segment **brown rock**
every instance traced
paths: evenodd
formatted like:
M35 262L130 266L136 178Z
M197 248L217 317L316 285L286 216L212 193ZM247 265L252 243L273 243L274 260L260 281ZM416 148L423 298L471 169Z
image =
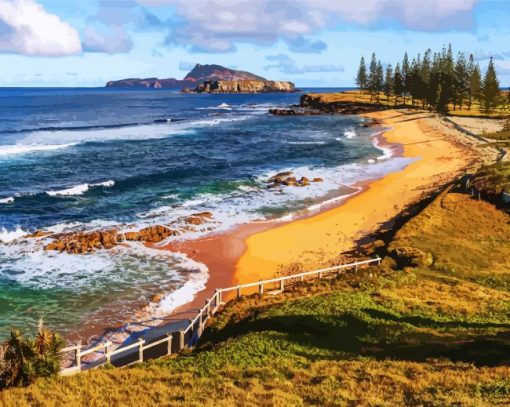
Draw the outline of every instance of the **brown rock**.
M154 225L140 230L139 235L139 240L142 241L156 243L161 241L170 236L174 236L178 234L178 232L174 230L164 226L160 225Z
M23 237L26 238L38 238L47 236L52 234L52 232L44 231L40 230L36 230L34 233L28 234Z
M323 182L323 179L319 177L315 177L317 178L313 178L312 182Z
M281 184L287 186L297 186L298 184L298 182L296 178L294 177L288 177L281 181Z
M282 180L292 175L292 172L290 171L284 171L286 172L281 172L271 177L266 181L269 183L281 183Z
M139 241L140 239L140 233L138 232L126 232L122 235L124 235L124 239L127 241Z
M310 184L308 183L310 183L308 178L303 176L299 181L299 185L302 186L306 186Z
M162 299L162 295L158 294L155 294L150 297L150 302L153 303L159 303Z

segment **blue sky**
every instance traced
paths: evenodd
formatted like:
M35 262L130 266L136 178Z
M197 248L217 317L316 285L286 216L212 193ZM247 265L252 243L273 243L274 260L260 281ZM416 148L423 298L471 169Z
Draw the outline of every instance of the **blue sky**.
M0 86L102 86L109 80L131 77L169 77L182 78L195 63L213 63L250 71L270 79L294 81L298 86L352 86L361 54L368 58L374 50L384 63L397 63L406 50L411 56L430 48L437 50L450 42L455 50L473 54L484 69L490 56L494 57L502 85L510 86L510 1L504 0L0 0Z

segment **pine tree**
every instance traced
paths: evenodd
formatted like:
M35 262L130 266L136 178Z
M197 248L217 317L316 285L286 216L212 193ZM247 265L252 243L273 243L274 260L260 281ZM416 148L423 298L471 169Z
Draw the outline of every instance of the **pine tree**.
M431 65L431 51L429 48L425 53L420 68L419 76L418 93L418 97L422 102L422 108L425 108L427 101L427 97L428 89L430 85Z
M375 83L377 95L377 102L381 101L380 100L380 93L384 91L384 73L381 61L379 60L377 64L376 73L376 79Z
M368 89L369 91L371 96L370 100L372 100L378 89L378 84L377 86L378 81L377 74L377 61L375 53L372 53L371 61L370 64L369 68Z
M482 83L481 70L479 64L476 64L470 76L470 92L471 100L469 105L469 109L471 109L471 104L474 99L480 103L481 103L481 89Z
M394 90L394 88L393 73L391 64L388 64L386 68L385 74L384 85L384 93L388 99L388 103L389 103L389 99L392 94L393 94Z
M420 98L421 80L420 74L421 66L421 58L418 54L417 58L413 58L410 68L409 75L409 80L408 82L409 90L412 100L412 104L414 107L416 99Z
M399 63L397 63L394 73L393 77L393 81L395 98L395 107L398 103L398 98L403 96L404 92L404 82Z
M481 109L486 115L490 115L495 109L499 103L500 90L499 87L499 82L492 57L491 56L489 63L483 82L482 89Z
M356 83L360 89L361 92L365 91L367 88L368 81L367 72L365 61L363 55L361 58L359 67L356 80Z
M404 93L403 91L404 99L404 105L406 102L406 96L409 92L410 84L410 67L409 60L407 52L406 52L403 59L402 66L402 74L404 85Z
M455 79L454 84L453 99L454 111L457 105L461 108L468 94L469 85L468 68L467 63L465 57L463 53L459 53L455 64L454 73L454 77Z

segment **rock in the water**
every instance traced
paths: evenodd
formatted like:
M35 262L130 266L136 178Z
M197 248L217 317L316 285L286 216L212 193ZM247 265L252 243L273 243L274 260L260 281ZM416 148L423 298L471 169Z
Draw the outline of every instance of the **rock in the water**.
M184 222L188 224L195 225L200 225L206 222L214 216L211 212L201 212L199 213L195 213L183 218Z
M299 185L302 186L310 185L309 184L309 179L307 177L303 176L299 181Z
M151 226L143 229L139 231L139 241L141 241L153 243L157 243L165 239L170 236L178 235L177 231L161 225L154 225L156 226Z
M25 235L24 238L39 238L48 236L52 234L52 232L44 231L40 230L36 230L36 231L30 234Z
M285 171L287 172L282 172L275 175L271 177L266 181L269 185L269 188L280 186L305 186L310 185L310 182L323 182L322 178L315 178L311 181L310 179L305 176L301 177L298 181L297 178L293 176L292 177L293 173L289 171Z
M166 226L158 225L153 225L139 231L120 233L114 229L90 232L77 232L53 235L54 240L45 246L44 249L77 254L88 253L100 249L110 249L124 241L135 241L155 243L159 242L170 236L174 236L179 234L179 232Z

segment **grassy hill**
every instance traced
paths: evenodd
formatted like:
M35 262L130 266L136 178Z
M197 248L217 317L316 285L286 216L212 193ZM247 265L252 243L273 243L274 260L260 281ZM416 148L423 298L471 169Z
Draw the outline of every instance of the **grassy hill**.
M311 96L320 96L323 103L329 103L341 102L350 103L372 103L381 106L386 106L389 108L393 108L398 105L398 107L410 107L408 108L416 107L420 108L421 104L414 105L413 107L411 97L407 97L404 104L404 100L401 96L396 101L394 96L387 97L387 96L381 93L378 101L368 93L362 93L358 90L352 90L338 93L320 94L311 94ZM448 114L452 116L467 117L488 117L480 109L480 104L475 100L469 110L465 105L461 109L457 106L454 111L453 105L449 105L449 109ZM496 109L489 117L495 118L498 117L508 117L510 106L509 104L504 104ZM506 92L505 94L505 101L506 99Z
M379 249L388 254L376 274L373 269L301 285L282 295L249 296L229 304L210 327L198 349L176 356L125 369L103 369L71 377L38 381L28 388L5 391L0 398L6 405L297 405L356 405L373 406L416 405L439 406L455 404L463 406L506 405L510 404L510 272L507 267L510 256L510 216L485 202L472 199L467 195L449 194L440 197L402 227L387 246Z

